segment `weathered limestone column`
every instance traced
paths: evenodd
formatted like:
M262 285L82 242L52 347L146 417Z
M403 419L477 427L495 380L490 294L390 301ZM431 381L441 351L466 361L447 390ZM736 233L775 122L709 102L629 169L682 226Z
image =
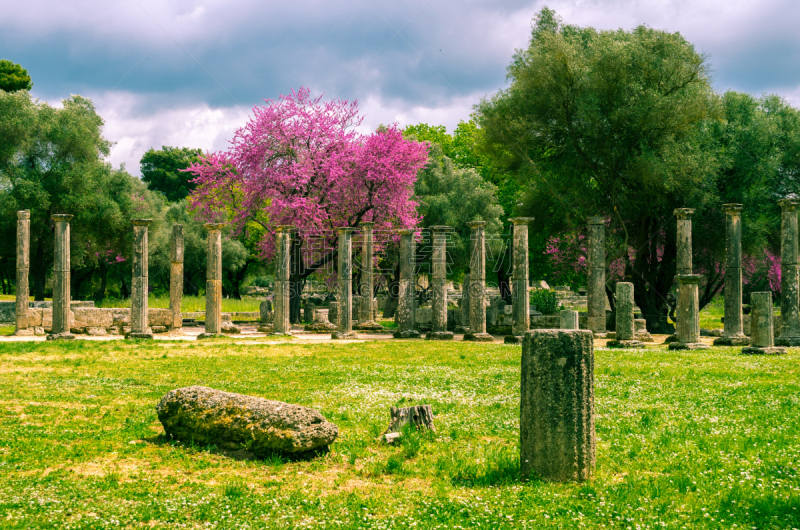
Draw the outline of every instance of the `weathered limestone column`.
M616 326L615 339L607 343L607 347L628 348L644 348L645 346L643 342L636 340L634 313L634 284L626 282L619 282L616 286Z
M345 339L358 338L352 327L352 238L353 228L347 227L338 229L339 234L338 247L338 293L337 330L332 333L332 339Z
M169 307L172 312L172 329L181 329L183 323L181 308L184 278L183 279L184 259L184 242L183 225L179 224L174 224L172 230L170 248L170 303Z
M538 330L525 333L522 347L521 372L520 443L521 475L524 480L535 476L548 481L586 481L592 476L595 466L596 445L594 415L594 370L593 333L587 330Z
M773 319L772 296L772 292L755 292L751 294L751 325L752 345L741 349L743 354L782 354L786 353L786 349L782 347L774 347L773 338Z
M695 210L688 208L680 208L674 210L674 214L677 218L677 275L689 275L693 273L692 256L692 222L691 218Z
M16 300L15 335L33 335L33 330L28 323L29 293L30 240L30 210L17 211L18 220L17 223L17 247L16 270Z
M588 221L588 266L587 309L588 314L587 323L587 328L595 333L606 333L606 306L607 300L605 283L606 285L605 273L606 269L605 256L605 217L591 217Z
M724 300L724 332L723 336L714 340L714 345L731 346L743 346L749 344L750 340L743 332L742 293L741 232L741 218L742 204L724 204L723 208L726 213L726 250Z
M151 219L132 219L134 235L132 269L131 298L131 330L125 338L144 339L152 339L153 335L148 323L148 291L149 281L148 264L149 260L148 249L148 228L152 221Z
M221 255L222 251L221 230L224 225L223 223L208 223L204 225L208 232L207 269L205 315L205 332L197 337L204 338L220 336L222 324L221 308L222 266Z
M679 286L677 316L677 341L669 344L669 350L698 349L709 348L709 346L700 342L699 309L699 283L701 275L688 274L690 275L677 275Z
M453 332L448 331L447 310L447 281L446 277L447 257L446 243L448 234L453 228L446 226L432 226L432 282L433 291L431 329L426 338L436 340L451 340L454 336Z
M399 296L397 314L398 330L392 334L396 338L420 338L420 332L415 329L415 292L416 280L415 276L416 266L416 247L413 230L400 230L400 258Z
M579 315L578 311L565 309L560 312L560 329L565 330L579 330Z
M782 209L781 242L781 315L782 327L780 335L776 341L776 345L793 347L800 346L800 294L799 290L800 274L800 265L798 265L798 222L797 217L798 201L794 199L784 199L778 202Z
M493 341L493 337L486 332L485 281L485 227L487 223L483 221L474 221L467 224L472 228L471 238L470 285L470 328L469 333L465 333L464 340L472 341L487 342Z
M53 301L51 334L47 335L47 340L74 339L74 335L70 331L70 231L69 221L73 218L73 215L65 214L56 214L51 217L55 222L55 245L53 277Z
M373 309L374 277L374 238L373 231L374 223L370 222L361 223L361 242L362 246L361 253L361 283L359 289L360 292L358 310L358 323L353 329L367 331L382 331L383 327L375 321Z
M293 227L289 225L280 225L275 227L276 235L276 245L274 311L273 325L275 334L289 334L291 330L290 317L290 268L291 234Z
M530 329L529 294L528 227L533 218L511 218L510 220L513 224L513 266L511 282L512 294L512 335L505 337L505 343L521 344L524 333Z

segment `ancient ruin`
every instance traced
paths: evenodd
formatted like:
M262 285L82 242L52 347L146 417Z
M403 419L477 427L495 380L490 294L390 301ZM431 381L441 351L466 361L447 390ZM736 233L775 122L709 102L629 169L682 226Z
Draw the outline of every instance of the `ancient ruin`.
M493 342L493 337L486 332L485 289L485 231L486 221L473 221L468 224L472 230L471 237L470 281L469 288L469 304L470 310L469 332L464 334L464 340L482 342Z
M751 294L751 307L752 311L751 322L751 345L742 348L742 354L759 355L776 355L786 353L786 347L774 347L773 311L772 306L772 292L757 292Z
M521 344L524 333L530 329L529 275L528 236L528 225L534 218L510 218L513 225L513 244L512 248L513 266L511 283L512 297L512 312L513 316L512 327L512 335L505 337L504 342L508 343Z
M51 333L47 335L47 340L75 339L70 330L70 303L71 299L70 292L71 285L70 278L70 222L73 216L68 214L56 214L51 217L55 223L55 240L53 278L53 294L52 327Z
M447 252L446 247L447 235L453 228L446 226L433 226L433 230L432 268L433 297L432 306L431 331L427 334L426 339L441 340L452 340L454 333L448 330L447 303L447 282L446 275L447 264L446 260Z
M416 302L415 298L416 274L416 246L413 230L400 230L400 268L397 317L398 330L392 335L396 338L420 338L420 333L415 327L415 316Z
M800 264L798 264L798 224L797 213L799 201L795 199L784 199L778 202L782 209L781 228L781 319L782 325L775 343L779 346L795 347L800 345Z
M587 321L587 328L599 336L604 336L606 329L606 306L607 302L605 284L606 265L605 260L605 217L591 217L588 221L588 269L587 292L588 296L587 307L588 316Z
M741 346L749 344L750 340L743 331L742 290L742 257L741 234L741 218L742 204L726 204L722 206L726 213L726 248L724 298L724 332L723 336L714 340L714 345L727 346Z
M352 238L353 228L347 227L338 229L339 236L338 245L338 281L337 296L339 307L337 318L337 329L331 335L331 339L351 339L358 338L352 327Z
M669 350L703 349L710 347L700 341L699 310L699 282L702 277L699 275L688 274L676 276L679 283L677 318L677 341L669 343Z
M30 210L17 211L17 250L16 273L16 294L15 335L32 335L34 331L28 322L29 294L30 243Z
M136 219L132 220L134 235L132 269L131 306L131 331L125 337L135 339L153 339L153 333L149 326L148 317L149 255L148 246L148 228L152 221L151 219Z

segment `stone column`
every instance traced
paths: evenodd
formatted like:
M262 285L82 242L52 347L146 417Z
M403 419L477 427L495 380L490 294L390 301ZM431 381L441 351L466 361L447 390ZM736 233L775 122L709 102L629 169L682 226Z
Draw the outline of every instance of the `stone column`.
M634 284L626 282L619 282L616 286L616 326L615 339L607 343L607 347L630 348L643 348L645 347L643 342L636 340L634 313Z
M274 308L274 314L273 325L275 334L289 334L291 330L290 317L290 298L291 292L290 275L291 232L293 227L289 225L280 225L275 227L276 233L276 242Z
M530 329L529 295L528 229L528 225L534 218L511 218L510 220L513 224L513 268L511 280L512 298L512 335L505 336L505 343L521 344L524 333Z
M593 333L587 330L562 331L558 330L538 330L525 333L522 347L521 370L520 451L521 476L523 480L537 477L547 481L584 481L590 479L595 469L596 447L594 416L594 372Z
M750 340L743 332L742 292L741 243L741 204L724 204L723 208L726 213L726 247L724 305L724 335L714 341L714 345L731 346L743 346L749 344Z
M453 228L446 226L432 226L432 283L433 291L431 329L426 339L441 340L451 340L454 336L453 332L448 331L447 310L447 247L446 243L448 234Z
M420 338L420 332L415 329L415 308L416 262L414 230L400 230L400 257L399 298L397 312L398 331L393 333L394 338Z
M798 201L794 199L784 199L778 202L782 209L781 240L781 315L782 327L780 335L776 341L776 345L793 347L800 346L800 294L799 290L800 274L800 265L798 265L798 224L797 215Z
M579 315L578 311L565 309L560 312L560 329L567 330L579 330Z
M172 329L181 329L183 320L181 308L184 278L183 279L184 257L184 244L183 225L179 224L175 224L172 228L170 247L170 299L169 306L172 313Z
M755 292L751 294L751 325L752 345L741 349L743 354L782 354L786 353L786 349L782 347L774 347L773 338L773 319L772 296L772 292Z
M669 350L698 349L709 348L709 346L700 342L699 309L699 282L702 275L678 275L677 279L679 284L677 318L677 341L669 344Z
M467 224L472 228L471 239L470 284L470 331L464 335L464 340L472 341L487 342L493 341L493 337L486 332L485 281L485 227L487 223L483 221L474 221Z
M605 286L606 282L605 277L606 265L605 258L605 217L591 217L588 221L588 254L587 319L587 328L595 333L606 333L606 306L607 300Z
M16 298L15 335L33 335L33 330L29 325L28 317L29 299L29 277L30 255L30 210L17 211L17 247L16 270Z
M222 251L221 234L223 223L208 223L204 225L208 232L207 267L205 322L205 332L197 337L206 338L220 336L222 325L221 306L222 266L221 255Z
M381 331L384 329L380 324L376 323L373 308L374 278L374 246L373 231L374 223L368 222L366 223L361 223L361 242L362 246L361 253L361 283L359 289L360 293L358 305L358 323L353 329L368 331Z
M68 214L56 214L51 217L55 222L55 247L53 277L53 294L52 325L51 334L47 335L47 340L74 339L74 335L70 331L70 227L69 223L73 216Z
M680 208L674 210L674 214L677 218L677 275L691 275L693 271L692 258L692 222L691 218L695 210L688 208Z
M338 229L339 234L338 247L338 293L337 330L332 333L332 339L345 339L358 338L352 328L352 238L353 228L348 227Z
M142 339L153 339L153 334L149 326L148 315L148 293L149 279L148 264L149 260L148 249L148 228L152 221L151 219L132 219L134 235L132 269L131 298L131 330L125 338Z

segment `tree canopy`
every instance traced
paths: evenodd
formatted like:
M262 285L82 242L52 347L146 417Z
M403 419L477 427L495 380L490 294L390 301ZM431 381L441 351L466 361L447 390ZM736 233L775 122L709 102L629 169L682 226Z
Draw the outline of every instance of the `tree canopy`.
M143 181L147 183L149 188L162 194L171 202L176 202L186 198L197 186L192 182L193 176L189 173L183 171L198 161L202 151L198 149L163 146L161 150L150 149L141 157L140 166Z
M24 90L28 91L32 89L33 83L26 69L17 64L5 59L0 59L0 90L7 92L12 92L20 90Z

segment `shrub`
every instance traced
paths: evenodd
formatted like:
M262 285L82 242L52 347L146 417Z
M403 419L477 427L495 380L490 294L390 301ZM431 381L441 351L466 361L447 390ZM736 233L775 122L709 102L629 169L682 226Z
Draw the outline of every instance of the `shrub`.
M540 312L544 315L551 315L555 314L559 306L559 302L555 291L542 289L538 289L530 293L530 304L534 306L536 310Z

